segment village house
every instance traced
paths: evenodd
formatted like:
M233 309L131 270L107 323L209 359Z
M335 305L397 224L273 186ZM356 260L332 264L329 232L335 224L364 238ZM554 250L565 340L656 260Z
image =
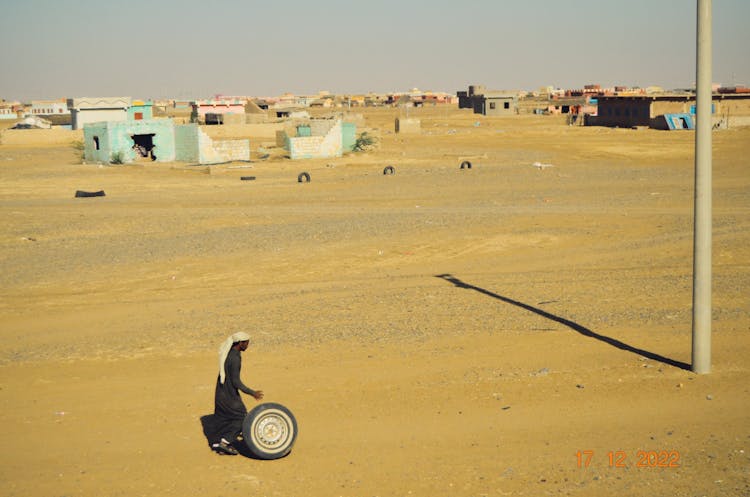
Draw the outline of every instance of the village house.
M82 98L67 99L67 106L70 110L71 116L71 126L73 130L82 129L85 124L106 121L126 121L128 117L128 110L131 106L131 97L82 97Z
M14 120L18 119L18 108L20 104L19 102L14 102L0 101L0 120Z
M676 94L625 96L597 96L597 116L587 116L586 121L588 125L631 128L640 126L658 129L693 129L696 103L694 94L690 93ZM750 125L750 94L736 93L714 93L712 99L713 124L718 127L726 127Z
M133 100L130 106L127 111L128 120L148 120L153 119L153 102L151 101Z
M352 151L356 140L356 127L354 123L344 122L339 118L333 119L310 119L288 124L283 130L277 132L277 145L289 151L290 158L294 160L299 159L324 158L341 157L343 153Z
M87 162L109 163L114 162L130 163L144 161L156 161L161 162L182 161L203 164L212 164L237 160L246 161L250 159L250 144L248 139L234 140L212 140L195 124L175 125L173 119L153 119L147 120L107 121L86 124L83 129L84 135L84 157Z
M219 100L213 99L211 100L196 100L191 103L192 110L191 117L192 122L212 124L220 124L224 122L224 116L232 114L236 115L240 115L244 118L246 100L234 99L223 99Z
M69 116L71 112L65 99L59 100L32 100L30 109L26 113L35 116L61 115L65 114Z
M487 91L484 86L478 85L470 85L467 91L457 91L458 103L459 108L471 108L475 114L481 114L487 116L514 115L518 113L518 101L517 94L513 92L501 91Z

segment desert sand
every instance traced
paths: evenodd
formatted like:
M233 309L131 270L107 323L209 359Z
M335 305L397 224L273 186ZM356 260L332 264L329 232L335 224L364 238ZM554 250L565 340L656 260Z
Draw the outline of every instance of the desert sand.
M367 130L381 138L377 150L326 160L257 159L267 139L253 138L253 163L205 167L154 163L117 166L81 164L76 149L59 141L0 145L0 467L2 496L310 496L750 496L750 168L750 128L714 132L713 299L712 373L691 373L693 132L567 127L563 118L527 115L491 118L440 107L410 110L423 121L420 135L393 134L394 109L363 110ZM218 455L209 450L199 418L212 412L218 344L239 329L253 336L241 373L247 384L295 412L300 434L290 456L273 462ZM74 198L75 190L105 190L106 197ZM310 183L296 182L302 170L311 174Z

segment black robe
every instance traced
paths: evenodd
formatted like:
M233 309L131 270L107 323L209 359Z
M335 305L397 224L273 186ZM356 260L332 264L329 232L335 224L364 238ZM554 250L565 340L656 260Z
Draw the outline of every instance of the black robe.
M215 391L215 408L212 422L214 439L211 443L217 443L223 438L232 443L241 432L243 419L248 412L239 394L240 390L249 395L255 395L254 391L245 385L240 379L241 361L241 353L232 347L229 352L224 364L225 380L223 384L218 376Z

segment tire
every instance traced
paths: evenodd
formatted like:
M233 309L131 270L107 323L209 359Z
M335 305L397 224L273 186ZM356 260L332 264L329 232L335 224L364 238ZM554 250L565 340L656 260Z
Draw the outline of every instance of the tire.
M254 176L242 176L239 178L243 181L251 181L256 179L256 177Z
M385 175L391 175L395 174L395 170L394 167L389 165L384 168L383 173Z
M306 182L310 183L310 177L309 173L305 172L303 172L298 175L298 181L299 183Z
M105 196L105 192L102 190L93 192L77 190L75 194L76 199L77 198L96 197L101 197Z
M472 167L472 166L471 162L467 161L465 161L460 164L460 169L465 169L463 168L471 169Z
M242 428L243 438L252 455L262 460L272 460L281 458L289 454L295 442L298 432L297 422L290 410L280 404L272 403L265 403L257 406L248 412L243 422Z

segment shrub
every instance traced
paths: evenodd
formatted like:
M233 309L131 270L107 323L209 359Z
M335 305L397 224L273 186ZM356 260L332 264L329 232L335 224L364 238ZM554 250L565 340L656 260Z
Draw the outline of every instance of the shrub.
M362 132L357 138L353 147L353 151L357 152L366 151L372 149L377 144L377 139L366 132Z
M112 154L111 158L110 163L113 164L119 165L124 163L124 160L123 155L121 151L117 151Z
M85 158L85 147L83 141L79 140L76 140L71 143L72 148L77 152L79 159L83 162Z

